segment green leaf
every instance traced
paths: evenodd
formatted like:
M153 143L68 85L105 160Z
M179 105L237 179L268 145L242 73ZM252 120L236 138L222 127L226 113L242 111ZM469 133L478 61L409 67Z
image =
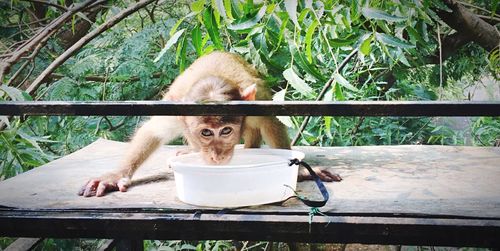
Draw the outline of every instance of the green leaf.
M72 33L74 34L75 32L76 15L72 15L71 28Z
M280 27L280 29L278 37L278 41L276 45L275 46L276 50L278 50L280 46L284 36L285 30L286 32L286 27L288 23L288 19L287 19L283 21Z
M306 56L309 63L312 63L312 38L315 30L319 23L317 20L314 20L310 26L308 28L306 32L305 40L306 52Z
M292 87L304 95L309 95L311 94L313 90L310 86L306 84L306 82L302 79L294 72L293 68L287 68L283 73L284 78L285 78Z
M497 10L500 4L499 3L500 1L498 0L492 0L491 5L492 9L491 14L492 17L494 14L495 13L497 13Z
M298 1L296 0L285 0L285 8L288 14L290 19L292 20L296 27L300 30L300 25L297 18L297 5Z
M327 80L317 68L314 64L312 64L308 63L303 53L301 53L296 49L294 49L294 56L296 60L296 62L300 67L301 68L322 82L324 82Z
M334 84L335 94L335 100L338 101L343 101L345 100L345 96L343 94L339 84Z
M424 41L420 34L418 33L416 29L410 26L406 26L406 29L409 35L412 42L419 42L423 43Z
M276 4L272 3L273 4L269 4L266 10L267 15L268 14L272 14L274 11L276 7Z
M196 13L193 12L183 17L176 22L176 23L171 29L169 33L170 36L172 37L175 33L177 29L180 25L186 18L194 16Z
M2 91L7 94L8 98L9 96L11 100L16 101L22 101L26 100L25 95L22 91L16 88L5 85L0 85L0 91ZM2 96L1 94L0 96Z
M216 8L212 8L212 12L218 28L219 27L220 27L221 22L220 24L221 15L218 9ZM216 6L215 0L211 0L211 7Z
M215 18L211 8L206 8L203 14L203 23L212 41L217 49L221 50L224 48L223 47L220 36L218 26L217 26Z
M343 76L338 73L334 73L333 76L333 77L337 83L338 83L342 86L354 92L358 92L359 90L354 86L349 83Z
M38 143L37 143L35 138L27 134L26 134L20 130L19 131L18 129L17 134L29 144L36 149L41 153L44 154L43 150L41 148Z
M331 45L337 47L348 46L352 45L357 42L358 37L356 36L351 35L345 38L339 38L331 39L330 42Z
M153 60L154 63L158 62L161 58L167 51L170 48L177 42L180 36L184 33L185 29L183 29L178 31L172 36L170 38L167 42L164 47L160 52L157 57Z
M242 2L241 4L240 0L231 0L232 2L232 10L234 13L236 19L239 19L242 15L243 17L243 11Z
M333 136L331 133L331 124L333 117L331 116L325 116L324 119L325 126L324 130L326 135L330 140L331 138L332 140Z
M397 57L397 59L405 65L409 67L412 67L405 56L403 52L399 47L396 53Z
M225 12L226 10L226 15L230 21L233 20L234 20L234 18L232 14L231 5L231 1L229 0L223 0L224 4Z
M365 17L369 19L382 20L390 22L399 22L407 20L405 19L407 18L392 15L380 10L365 7L362 8L362 13Z
M286 126L290 128L292 128L294 125L290 117L288 116L276 116L278 120L284 124ZM283 90L276 92L273 96L272 100L275 101L284 101L285 99L286 89L283 89Z
M221 16L225 19L229 18L228 17L226 13L225 7L224 5L224 1L222 0L214 0L216 9L217 9Z
M227 28L233 30L244 30L249 29L253 27L262 19L266 12L267 7L265 5L261 7L256 15L252 18L248 20L241 23L233 24L228 25Z
M201 31L199 25L196 25L193 29L191 33L192 37L192 43L196 51L198 56L201 56L203 51L202 36Z
M373 38L372 34L371 36L369 36L361 43L360 47L360 51L361 51L363 55L369 55L371 51L371 42Z
M180 43L178 44L176 54L176 62L179 66L179 71L182 72L185 70L186 66L187 59L186 56L186 49L187 45L186 40L187 35L184 35Z
M191 2L191 10L196 13L200 13L203 9L206 2L205 0L200 0L196 1L195 0L192 4Z
M434 7L440 10L446 11L446 12L450 13L454 12L444 3L442 2L444 1L438 0L436 1L434 0L432 2L431 0L433 7Z
M359 13L359 1L351 1L350 10L351 16L352 16L354 20L357 20L358 19L360 14Z
M267 55L269 54L268 46L267 45L266 38L264 34L264 32L261 32L251 38L255 46L255 48Z
M306 8L304 9L303 9L299 15L297 20L299 24L304 24L304 20L307 16L307 14L311 12L311 10Z
M390 35L382 33L377 33L375 34L378 41L386 45L397 47L404 49L414 48L415 46L400 39Z
M89 23L95 23L89 19L85 14L81 12L78 12L75 14Z
M8 129L9 127L10 129L10 122L8 116L0 116L0 123L2 123L6 125Z
M422 35L422 39L426 42L430 41L429 40L429 36L428 33L427 24L424 22L422 21L417 23L417 30L419 30L421 35Z

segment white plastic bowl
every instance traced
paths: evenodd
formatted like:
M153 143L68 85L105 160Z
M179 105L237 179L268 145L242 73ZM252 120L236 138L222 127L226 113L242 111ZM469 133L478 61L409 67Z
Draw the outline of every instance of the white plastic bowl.
M215 207L235 207L265 204L284 200L292 196L296 187L298 170L298 165L289 166L289 160L296 158L300 160L304 159L304 153L298 151L277 149L236 149L232 160L226 165L208 165L203 162L200 153L187 154L170 158L170 165L174 170L174 174L178 199L186 203L200 206Z

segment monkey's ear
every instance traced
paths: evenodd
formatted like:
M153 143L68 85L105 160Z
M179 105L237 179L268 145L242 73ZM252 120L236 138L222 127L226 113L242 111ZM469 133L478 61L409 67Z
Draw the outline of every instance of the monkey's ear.
M240 89L240 94L242 98L242 100L250 101L254 101L256 97L256 93L257 89L256 88L256 84L252 84L252 85L247 87L244 89Z

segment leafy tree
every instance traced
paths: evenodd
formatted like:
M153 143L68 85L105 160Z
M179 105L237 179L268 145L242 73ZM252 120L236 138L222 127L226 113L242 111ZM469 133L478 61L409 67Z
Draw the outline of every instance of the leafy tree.
M0 2L0 100L131 100L156 99L178 73L183 71L194 59L215 50L231 51L242 55L257 68L275 91L274 100L467 100L464 90L474 86L484 77L490 77L497 85L500 75L500 44L498 0L426 0L408 1L286 0L248 1L234 0L162 1L146 0L138 1L46 1L15 0ZM297 144L329 146L337 145L400 144L455 144L500 145L500 118L476 118L469 132L458 132L437 122L435 118L359 117L308 117L281 117ZM143 118L137 117L71 117L41 116L23 118L0 116L0 181L79 149L100 137L125 141ZM224 248L230 244L225 242L207 242L193 245L180 242L150 244L156 246L199 248ZM45 247L67 245L48 240ZM466 141L470 132L472 142ZM5 238L0 243L11 242Z
M126 1L94 1L46 3L15 0L11 5L3 2L0 13L3 51L0 75L3 82L0 91L3 100L134 100L158 98L174 77L198 57L216 50L230 51L241 54L259 70L275 92L274 100L429 100L466 98L463 90L487 75L498 81L499 65L498 1L460 2L452 0L392 1L352 1L334 0L312 1L270 1L202 0L177 3L144 0L133 5ZM78 149L100 137L125 141L142 118L106 117L49 117L41 116L22 119L2 117L0 138L5 142L0 148L3 178L11 176ZM289 128L296 144L316 145L417 144L466 144L464 134L436 124L435 119L425 118L318 117L314 118L279 117ZM495 128L498 118L476 120L473 129L473 143L490 145L499 137Z

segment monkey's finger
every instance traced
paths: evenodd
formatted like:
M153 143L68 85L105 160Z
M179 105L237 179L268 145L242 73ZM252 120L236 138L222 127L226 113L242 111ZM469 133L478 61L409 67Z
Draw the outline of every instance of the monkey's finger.
M86 189L87 185L89 182L88 180L86 184L85 182L85 185L84 185L79 189L78 194L80 196L84 195L84 193Z
M116 190L116 185L115 185L111 183L100 182L98 186L97 185L96 193L96 197L100 197L105 195L106 191Z
M322 170L318 171L316 173L319 177L321 181L327 182L331 182L333 181L327 174L327 172L325 172Z
M338 182L342 180L342 178L339 174L328 172L328 174L327 175L333 180L331 181L335 181Z
M94 196L96 191L96 187L97 187L100 181L95 179L89 181L87 185L83 194L84 197L89 197Z
M328 182L340 181L343 179L338 174L330 172L329 170L321 170L321 176L325 178L321 180Z
M126 192L130 184L130 179L126 178L121 178L118 182L117 184L118 188L118 190L122 192Z

